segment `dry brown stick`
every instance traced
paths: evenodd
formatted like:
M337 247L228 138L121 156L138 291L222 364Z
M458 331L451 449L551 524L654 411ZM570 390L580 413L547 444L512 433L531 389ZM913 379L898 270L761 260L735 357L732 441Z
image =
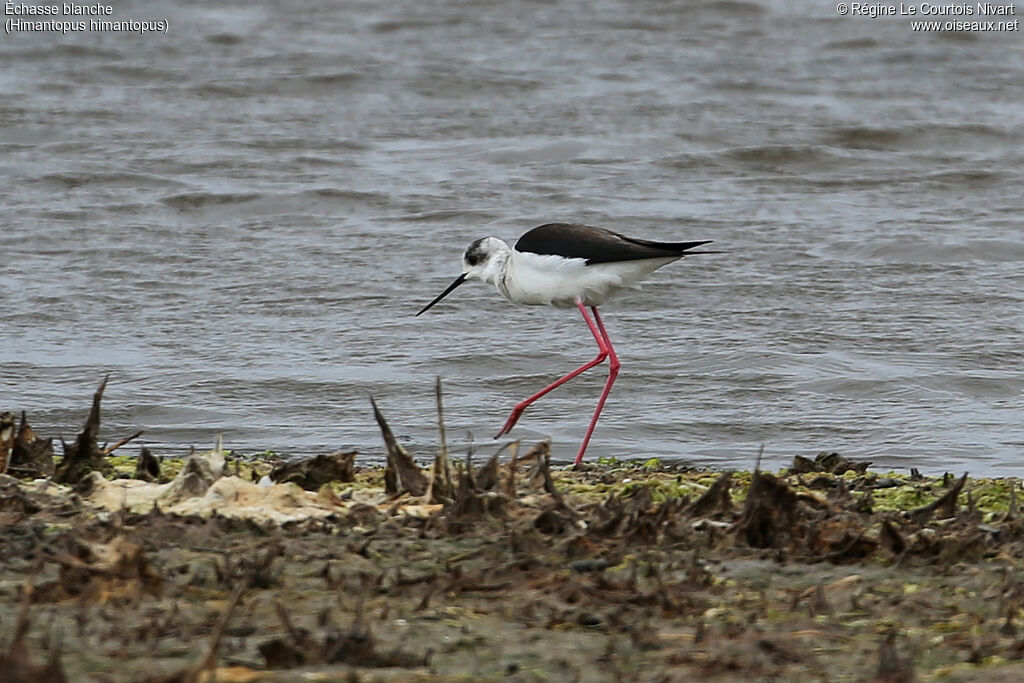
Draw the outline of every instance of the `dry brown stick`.
M221 615L213 631L210 643L210 648L207 654L196 670L196 674L211 670L215 667L217 656L219 651L222 638L227 626L230 616L239 602L247 586L241 585L234 589L230 597L227 605Z
M16 437L14 414L8 411L0 414L0 473L6 472L11 454L13 450Z
M436 376L435 390L440 441L440 447L443 455L446 459L448 455L448 450L446 440L446 432L443 413L442 390L440 376Z
M375 418L382 433L387 452L387 463L385 471L385 493L390 496L396 496L406 491L415 497L422 496L427 490L429 483L426 476L405 448L398 442L386 420L372 397L370 398Z
M19 648L24 647L24 640L30 625L29 613L35 588L33 581L33 576L37 575L42 569L44 561L40 560L36 565L36 569L28 576L27 576L23 585L23 592L22 599L15 625L14 635L8 649L8 655L12 654Z
M105 448L101 451L102 455L108 455L117 449L137 438L141 436L144 432L143 430L139 430L139 431L131 435L120 440L114 444Z
M956 515L956 503L958 498L964 487L969 474L965 472L963 476L945 493L939 498L927 505L909 511L910 520L918 524L925 524L931 519L935 511L940 509L948 518Z
M509 498L514 499L516 495L516 469L521 441L517 440L507 445L512 456L508 464L508 476L506 480L506 494Z
M451 465L446 438L446 431L444 419L441 378L436 376L435 389L440 446L436 455L427 493L428 501L438 503L446 503L451 501L454 490L451 479Z
M284 606L279 600L275 600L275 609L279 618L289 635L295 643L299 643L301 639L301 635L297 629L294 626Z

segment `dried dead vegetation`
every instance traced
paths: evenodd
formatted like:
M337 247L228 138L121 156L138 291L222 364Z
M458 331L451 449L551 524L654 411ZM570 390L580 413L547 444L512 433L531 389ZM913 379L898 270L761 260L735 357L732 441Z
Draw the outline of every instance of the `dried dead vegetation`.
M509 444L482 465L450 460L443 441L432 467L422 470L395 440L379 407L373 406L389 455L386 469L358 467L354 454L339 453L281 466L234 461L220 448L195 456L170 480L152 456L139 460L134 481L93 474L109 465L98 444L100 387L85 427L55 471L69 473L74 487L0 474L0 591L11 608L0 616L0 681L212 681L367 680L802 680L1018 680L1024 673L1024 636L1017 630L1024 599L1024 524L1016 505L1017 482L876 474L835 454L797 460L790 472L708 473L657 464L595 463L573 471L551 468L549 444ZM7 467L17 443L44 443L7 415L0 429Z

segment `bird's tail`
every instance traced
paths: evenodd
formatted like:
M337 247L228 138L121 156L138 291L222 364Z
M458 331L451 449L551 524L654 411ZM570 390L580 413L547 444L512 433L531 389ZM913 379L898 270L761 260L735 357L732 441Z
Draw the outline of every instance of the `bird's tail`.
M633 242L669 251L673 251L680 252L684 257L693 254L711 254L728 253L730 252L709 250L701 251L689 251L692 249L712 242L712 240L708 240L681 242L664 242L649 240L630 238Z
M731 253L727 251L713 250L691 251L689 250L702 245L712 243L712 240L705 240L703 241L699 241L675 243L670 243L671 246L682 252L684 256L710 254L720 254Z

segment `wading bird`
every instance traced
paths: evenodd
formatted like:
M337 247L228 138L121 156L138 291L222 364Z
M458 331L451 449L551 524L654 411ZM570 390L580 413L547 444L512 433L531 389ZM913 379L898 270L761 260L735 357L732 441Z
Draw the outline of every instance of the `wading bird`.
M550 305L560 308L578 307L598 346L597 356L515 406L496 438L509 433L527 406L577 375L609 359L609 374L574 463L581 462L603 407L620 368L620 363L597 308L610 296L624 288L639 289L639 283L656 270L687 255L694 254L721 253L709 251L695 252L690 250L711 241L663 242L628 237L606 229L577 224L551 223L534 228L522 235L513 249L496 237L483 237L472 242L462 257L462 273L443 292L418 312L417 316L427 311L467 280L480 280L494 285L505 298L514 303L529 305ZM587 306L593 312L593 319L588 315Z

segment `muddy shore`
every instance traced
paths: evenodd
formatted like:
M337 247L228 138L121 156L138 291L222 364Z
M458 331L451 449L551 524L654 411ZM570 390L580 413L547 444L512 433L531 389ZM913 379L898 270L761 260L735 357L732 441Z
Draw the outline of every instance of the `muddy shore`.
M235 458L222 447L186 458L155 460L148 473L137 458L101 452L106 472L83 471L74 483L0 474L0 593L7 607L0 616L0 681L149 681L450 680L573 681L777 680L800 681L1024 680L1024 635L1020 631L1024 522L1017 505L1019 480L881 473L832 453L794 460L793 467L779 472L708 472L659 463L603 461L574 470L551 467L548 444L510 445L481 465L441 456L427 469L402 459L401 447L390 440L388 468L361 466L356 455L338 453L290 472L274 459ZM82 449L96 445L87 420Z

